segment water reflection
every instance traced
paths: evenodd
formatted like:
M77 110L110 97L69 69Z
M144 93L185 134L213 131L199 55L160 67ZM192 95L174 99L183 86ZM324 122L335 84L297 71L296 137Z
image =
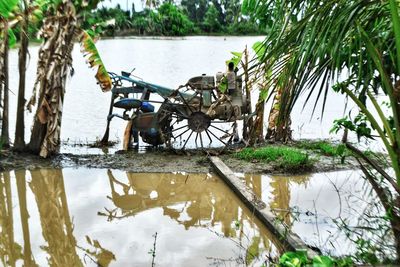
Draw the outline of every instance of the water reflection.
M289 229L296 233L307 243L312 246L317 247L326 253L337 255L347 255L355 250L355 246L347 239L345 234L335 222L335 220L343 220L351 224L357 225L360 216L367 207L369 202L374 196L370 194L370 187L366 185L364 180L360 179L361 173L357 171L341 171L337 172L323 173L294 176L276 176L252 174L240 174L248 185L271 209L279 218L285 222Z
M112 200L117 209L111 211L107 209L102 214L107 216L109 221L128 217L155 208L162 208L164 216L167 216L181 225L187 230L193 227L213 228L219 225L224 236L230 238L237 238L239 243L246 241L253 242L249 245L269 251L275 246L270 240L276 241L272 235L261 227L260 224L240 201L217 177L210 174L189 174L179 173L174 175L159 173L126 173L125 183L114 177L113 173L109 169L108 174L110 184ZM261 233L256 236L245 236L245 227L258 229Z
M88 249L78 246L75 238L73 234L73 226L68 207L67 197L65 191L63 175L61 170L36 170L30 172L31 181L27 183L27 179L26 171L15 171L15 181L20 213L19 217L21 224L22 233L17 232L16 236L22 236L23 246L14 241L14 229L20 228L14 224L13 203L15 199L12 195L13 191L12 186L11 172L6 172L0 173L0 220L1 224L0 243L0 248L1 258L3 266L21 266L21 261L23 266L38 266L32 253L30 227L36 228L40 222L42 235L46 244L40 246L40 249L46 253L47 264L50 266L84 266L77 252L77 249L84 251L88 254L93 256L95 262L101 266L108 266L111 260L115 259L114 255L110 252L102 247L98 241L88 244L95 247L94 253ZM39 215L40 221L29 222L29 217L27 197L27 184L33 193Z
M115 171L79 169L42 169L32 171L0 172L0 255L3 266L150 266L151 258L148 253L154 242L152 235L158 231L156 261L159 266L172 266L243 265L260 265L270 256L277 256L282 250L279 244L240 202L232 192L215 176L208 174L148 174L126 173Z
M73 235L73 229L66 199L62 170L40 170L31 172L32 179L30 186L35 196L40 216L43 236L48 245L41 247L49 254L48 262L50 266L65 266L69 265L78 266L83 266L76 252L76 241Z
M20 245L14 241L13 214L13 206L12 202L11 191L10 174L7 172L0 174L0 223L1 227L0 242L1 247L0 252L1 260L4 266L8 265L11 266L15 266L16 261L22 257L22 250Z

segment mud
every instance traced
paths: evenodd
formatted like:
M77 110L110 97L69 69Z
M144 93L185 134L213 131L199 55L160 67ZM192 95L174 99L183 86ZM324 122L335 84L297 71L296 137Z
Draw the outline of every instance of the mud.
M22 153L22 154L9 151L2 151L0 155L0 170L13 170L26 169L31 170L41 168L52 168L79 167L116 169L133 172L177 172L204 173L212 171L207 154L203 152L188 152L179 154L168 151L154 151L143 153L132 151L125 153L117 153L109 155L85 155L61 154L50 159L43 159L37 156ZM238 159L234 157L233 153L228 152L224 154L219 155L223 162L235 172L246 173L279 174L286 174L274 165L263 162L255 161L249 162ZM344 164L341 164L340 159L326 156L316 155L314 165L311 169L295 171L295 174L299 174L317 172L323 172L356 169L357 165L356 161L350 158L346 158Z

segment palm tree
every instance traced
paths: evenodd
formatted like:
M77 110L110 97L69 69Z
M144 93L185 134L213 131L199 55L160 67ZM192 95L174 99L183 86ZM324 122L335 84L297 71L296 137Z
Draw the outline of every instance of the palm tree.
M270 0L259 0L255 6L251 4L255 2L245 0L243 6L276 22L271 24L270 34L264 43L265 51L263 60L272 70L271 87L276 91L279 86L290 88L285 101L281 101L281 107L285 112L280 114L280 117L290 113L301 93L308 92L307 103L312 93L317 93L317 100L314 105L314 111L318 103L322 103L322 114L323 114L328 92L332 87L336 91L344 94L358 106L360 114L356 120L343 119L336 122L336 130L343 128L356 132L359 137L370 137L373 129L382 141L389 156L392 170L387 172L372 158L345 140L347 146L355 155L365 176L372 186L387 214L394 236L398 262L400 262L400 112L399 76L400 72L400 32L399 5L398 1L392 0L378 1L366 0L300 1L288 1L278 2ZM378 103L377 94L383 95L389 104L388 114L383 113L383 109ZM273 81L280 80L280 85ZM374 116L374 111L378 116Z

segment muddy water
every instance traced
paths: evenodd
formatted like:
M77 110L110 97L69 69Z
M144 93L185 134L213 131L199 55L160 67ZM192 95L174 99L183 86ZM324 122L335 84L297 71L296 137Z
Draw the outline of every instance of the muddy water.
M131 38L123 39L102 40L98 42L98 48L106 66L109 71L119 72L125 70L129 71L136 67L134 74L147 81L173 88L185 83L189 78L205 73L212 75L225 69L225 61L231 57L230 51L242 51L247 44L250 48L254 42L262 40L262 37L186 37L188 38L150 39ZM68 140L70 144L91 141L101 138L104 133L110 98L110 93L102 93L94 78L94 72L89 69L79 50L80 50L77 44L73 52L75 75L68 81L65 99L61 136L63 140ZM333 120L343 116L345 101L343 97L333 93L329 93L329 101L326 105L324 119L320 118L319 105L315 114L311 121L313 105L309 105L303 111L303 104L307 94L300 99L294 109L292 121L293 121L294 138L324 138L333 137L329 133ZM10 100L11 108L10 112L11 118L11 136L14 137L16 97L18 85L18 71L17 60L18 54L16 50L12 50L10 57L10 87L12 91ZM38 47L33 45L30 49L31 57L27 74L27 89L26 98L30 97L35 78ZM124 122L117 118L112 121L110 140L122 140L124 128ZM83 153L103 153L102 151L79 146L73 147L63 145L62 152ZM26 139L28 140L30 127L32 123L32 115L27 113L26 128ZM258 95L255 90L253 98L255 103ZM267 106L266 112L270 111ZM120 144L117 148L121 148Z
M376 207L373 203L376 203L376 197L371 191L370 187L361 176L360 171L340 171L298 176L271 176L267 175L239 174L254 191L271 209L282 220L309 245L317 247L326 253L336 255L347 255L355 251L355 244L349 241L339 226L336 222L343 220L351 227L357 226L360 217L371 213L376 216L381 212L380 207ZM386 244L390 243L391 237L387 236Z
M159 266L207 266L211 264L233 266L241 266L245 264L260 266L267 256L276 256L280 251L279 246L265 229L218 178L210 174L153 174L127 173L116 170L82 169L42 169L29 172L23 171L0 173L0 194L1 229L0 236L1 258L3 265L32 266L34 262L40 266L97 266L151 266L153 260Z

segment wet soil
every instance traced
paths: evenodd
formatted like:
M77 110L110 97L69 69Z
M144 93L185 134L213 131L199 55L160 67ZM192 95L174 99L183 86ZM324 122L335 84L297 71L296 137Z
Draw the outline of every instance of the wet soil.
M143 153L132 151L124 153L118 153L107 155L85 155L63 154L58 155L50 159L44 159L30 154L7 151L2 151L0 155L0 170L8 170L50 168L80 167L118 169L126 171L137 172L179 172L202 173L213 171L206 153L197 151L190 151L178 154L174 152L161 150ZM249 162L235 158L234 152L226 152L223 154L219 155L223 162L235 172L246 173L281 174L289 173L279 168L272 163L268 163L256 160ZM292 171L291 173L300 174L314 172L322 172L343 170L356 169L358 165L354 159L347 157L342 165L340 158L319 155L315 155L312 169L303 169ZM211 155L216 154L211 152Z

